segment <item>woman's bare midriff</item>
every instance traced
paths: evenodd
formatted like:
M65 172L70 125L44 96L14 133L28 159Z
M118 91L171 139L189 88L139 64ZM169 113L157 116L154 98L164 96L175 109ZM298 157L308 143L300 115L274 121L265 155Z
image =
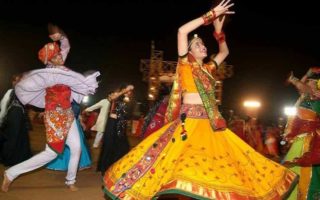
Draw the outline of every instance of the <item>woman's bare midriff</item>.
M183 104L202 104L202 101L200 96L199 93L183 93Z

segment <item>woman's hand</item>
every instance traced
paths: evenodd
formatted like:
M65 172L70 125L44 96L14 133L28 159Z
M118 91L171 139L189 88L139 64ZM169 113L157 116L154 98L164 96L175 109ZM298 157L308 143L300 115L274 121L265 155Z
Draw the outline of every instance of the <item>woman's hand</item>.
M293 84L297 81L299 80L294 76L293 71L291 71L288 76L287 80L286 81L288 85L290 83Z
M49 23L51 24L48 24L49 37L54 41L56 41L60 40L63 36L64 35L65 35L63 31L64 30L62 30L56 25Z
M228 11L230 10L228 9L234 5L234 3L229 4L230 0L224 0L222 1L221 2L221 3L215 7L213 9L214 12L216 17L217 17L223 14L233 14L236 12L232 11Z
M213 26L215 27L215 31L216 33L220 33L222 32L222 28L225 20L225 16L223 16L220 20L220 17L216 18L213 22Z

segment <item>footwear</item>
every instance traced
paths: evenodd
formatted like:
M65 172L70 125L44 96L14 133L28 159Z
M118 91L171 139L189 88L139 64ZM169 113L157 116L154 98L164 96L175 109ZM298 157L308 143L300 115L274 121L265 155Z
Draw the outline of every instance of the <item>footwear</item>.
M10 181L8 177L4 174L3 178L2 187L1 185L1 190L4 192L8 192L9 188L10 185L12 181Z

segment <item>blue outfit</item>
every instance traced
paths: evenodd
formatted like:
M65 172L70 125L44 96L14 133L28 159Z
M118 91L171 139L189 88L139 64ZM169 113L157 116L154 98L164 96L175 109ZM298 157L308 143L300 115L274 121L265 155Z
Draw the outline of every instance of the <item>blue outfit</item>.
M77 103L73 101L72 104L72 109L74 113L76 121L77 126L79 131L80 137L81 150L81 154L79 162L79 169L88 168L90 167L92 163L90 154L88 150L88 147L85 141L83 129L82 128L78 117L80 113L80 105ZM46 165L46 168L54 170L65 171L69 168L68 167L70 156L70 150L68 146L69 145L66 145L63 153L59 155L58 156L58 157Z

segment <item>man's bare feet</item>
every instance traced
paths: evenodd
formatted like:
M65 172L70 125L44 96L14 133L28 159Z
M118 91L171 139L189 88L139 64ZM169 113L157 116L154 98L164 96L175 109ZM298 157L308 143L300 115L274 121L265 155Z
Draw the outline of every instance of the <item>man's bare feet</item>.
M69 185L68 184L69 189L74 192L79 190L80 189L73 184Z
M4 173L2 185L1 188L1 190L4 192L8 192L9 188L10 185L12 181L11 182L5 174Z

